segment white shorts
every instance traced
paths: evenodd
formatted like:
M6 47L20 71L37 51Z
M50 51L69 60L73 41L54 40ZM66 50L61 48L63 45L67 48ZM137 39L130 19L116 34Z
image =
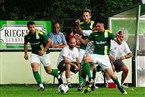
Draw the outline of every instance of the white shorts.
M83 58L85 54L85 50L81 49L80 48L79 54L80 62L84 61L83 60Z
M105 70L107 68L112 68L111 65L108 55L103 55L93 54L88 55L91 56L93 60L94 65L95 64L99 64L102 68L102 70Z
M47 66L49 66L51 64L50 59L50 55L48 54L46 54L42 56L40 56L36 54L32 53L31 56L31 63L38 63L38 64L42 63L44 67Z

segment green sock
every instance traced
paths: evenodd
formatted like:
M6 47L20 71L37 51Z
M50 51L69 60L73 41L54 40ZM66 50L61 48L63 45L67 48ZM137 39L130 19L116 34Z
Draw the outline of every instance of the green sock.
M58 77L59 74L58 73L56 69L52 69L51 75L56 76L54 77Z
M78 74L79 78L79 84L82 85L83 83L82 72L80 70Z
M84 62L83 67L87 74L89 78L91 78L90 65L89 63L85 63Z
M117 84L118 88L121 88L121 85L117 77L116 77L115 81L113 78L113 81Z
M33 73L34 77L38 84L42 84L42 81L40 76L38 72L38 71L34 72Z

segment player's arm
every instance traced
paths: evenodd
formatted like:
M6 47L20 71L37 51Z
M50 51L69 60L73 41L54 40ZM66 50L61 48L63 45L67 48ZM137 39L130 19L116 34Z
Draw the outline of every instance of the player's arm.
M75 38L77 39L83 44L87 45L89 41L88 39L83 39L81 35L77 34L75 34Z
M63 59L65 64L69 64L76 67L76 64L73 63L68 60L66 56L63 56Z
M26 44L24 44L24 59L27 60L28 60L28 45Z
M80 68L80 63L81 65L79 57L76 57L76 61L78 68L79 70Z
M110 61L114 62L116 60L114 56L110 55L109 56Z
M52 43L51 39L49 38L45 47L43 50L45 53L48 49L48 47L49 49Z
M45 53L48 49L48 47L49 49L52 44L52 42L50 38L44 33L40 33L40 36L42 40L46 43L46 45L43 49L43 50L38 51L38 54L41 56L45 54Z
M131 52L127 53L127 54L120 57L121 60L127 59L132 57L132 52Z
M76 25L76 32L81 35L83 34L83 32L80 26L80 20L78 19L75 21Z
M24 59L27 60L28 60L28 47L27 42L28 44L28 38L27 40L26 36L24 36Z
M52 42L52 46L50 47L55 48L62 48L66 46L68 44L66 43L54 44Z

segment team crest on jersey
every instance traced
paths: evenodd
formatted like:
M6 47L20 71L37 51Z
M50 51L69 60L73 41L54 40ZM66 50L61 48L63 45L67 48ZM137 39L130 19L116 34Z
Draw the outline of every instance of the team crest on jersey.
M98 37L98 35L95 35L95 37Z

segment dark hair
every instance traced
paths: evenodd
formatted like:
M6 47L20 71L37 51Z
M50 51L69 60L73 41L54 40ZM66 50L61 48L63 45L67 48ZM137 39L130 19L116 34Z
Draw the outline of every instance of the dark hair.
M124 34L124 32L123 31L119 31L116 33L120 34Z
M91 15L91 10L86 8L82 11L84 12L82 13L87 12Z
M29 25L36 25L34 21L30 21L27 23L27 27L29 27Z
M53 28L56 23L57 25L57 22L60 26L60 22L59 21L55 21L54 23L53 21L52 28Z

